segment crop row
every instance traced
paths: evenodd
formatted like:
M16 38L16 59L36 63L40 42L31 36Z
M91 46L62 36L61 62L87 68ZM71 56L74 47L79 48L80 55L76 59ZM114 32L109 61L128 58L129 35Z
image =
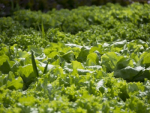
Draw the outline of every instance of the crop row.
M111 113L126 113L130 112L135 113L145 113L150 112L150 49L150 15L149 11L150 5L132 4L127 7L123 7L119 5L108 4L105 6L80 7L77 9L70 10L64 9L59 11L53 10L47 13L35 12L28 10L22 10L15 12L13 16L0 18L0 112L25 112L29 113L36 112L50 112L54 113L58 112L79 113L94 113L98 112Z

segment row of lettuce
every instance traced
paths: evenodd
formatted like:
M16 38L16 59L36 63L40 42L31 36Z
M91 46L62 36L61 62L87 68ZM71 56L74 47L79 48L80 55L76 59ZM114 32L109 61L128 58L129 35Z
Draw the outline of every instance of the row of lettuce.
M0 112L8 113L25 112L30 113L34 112L54 113L58 112L73 113L93 113L97 112L112 113L126 113L130 112L135 113L145 113L150 112L150 49L150 14L148 10L150 5L133 4L127 7L122 7L118 5L108 4L105 6L95 7L97 6L90 7L84 6L70 11L66 9L58 11L53 10L47 13L35 12L28 10L16 11L12 17L0 18Z

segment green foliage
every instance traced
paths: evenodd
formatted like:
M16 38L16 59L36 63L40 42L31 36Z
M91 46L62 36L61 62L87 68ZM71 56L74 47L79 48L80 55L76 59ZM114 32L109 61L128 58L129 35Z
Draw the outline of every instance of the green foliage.
M32 61L32 65L34 73L38 78L39 76L36 64L33 51L31 51L31 53L32 57L31 55Z
M109 113L126 113L130 112L137 113L146 113L150 112L150 38L149 40L150 32L150 23L149 19L150 15L147 11L150 7L149 5L133 4L127 7L121 7L120 5L108 4L105 6L98 7L94 6L90 7L84 6L77 9L69 10L64 9L59 11L53 10L47 13L37 12L33 12L29 10L21 10L14 13L14 16L0 19L0 99L0 112L8 113L15 112L34 112L47 113L51 112L86 113L104 112Z

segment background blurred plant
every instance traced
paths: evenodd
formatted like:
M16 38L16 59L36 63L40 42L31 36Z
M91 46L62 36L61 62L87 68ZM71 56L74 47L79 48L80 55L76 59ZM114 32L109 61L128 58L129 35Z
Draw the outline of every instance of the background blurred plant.
M12 14L12 12L13 12L19 9L24 9L39 10L43 10L41 11L45 12L54 8L59 10L63 8L71 9L81 6L86 5L90 6L91 5L103 5L109 3L107 2L118 3L124 6L125 6L134 2L146 3L150 3L150 0L1 0L0 5L0 16L8 16Z

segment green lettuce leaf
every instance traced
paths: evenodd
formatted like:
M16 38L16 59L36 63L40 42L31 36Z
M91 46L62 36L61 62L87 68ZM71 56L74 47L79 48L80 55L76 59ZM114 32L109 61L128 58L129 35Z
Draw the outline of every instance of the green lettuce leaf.
M122 58L117 62L115 70L119 70L128 66L133 67L134 65L133 66L133 61L131 59L124 57Z
M74 53L71 51L68 52L63 55L62 56L63 59L69 63L74 60Z
M34 72L31 64L27 64L29 65L21 66L23 67L20 66L17 72L18 75L23 79L24 85L24 89L28 88L28 87L32 82L36 80L36 76Z
M5 74L6 74L10 73L8 72L11 71L11 67L9 61L8 60L8 56L4 55L0 56L1 61L0 59L0 71Z
M86 64L88 66L98 65L99 63L99 59L96 53L90 53L89 55L88 53Z
M73 73L77 73L77 69L84 69L83 65L79 62L77 61L72 61L72 63Z
M89 53L90 48L86 47L82 47L78 57L77 59L79 62L83 62L86 61L87 57L87 56Z
M119 56L114 52L109 52L107 53L103 55L102 54L101 60L102 66L105 67L107 72L111 72L114 71L115 68L117 63L122 57L123 56Z
M136 77L137 76L138 76L139 73L144 70L144 68L140 66L138 67L133 68L133 67L128 66L119 70L114 71L114 76L116 77L120 77L126 80L130 81L134 80L132 79Z
M146 67L146 68L150 66L150 53L146 52L144 52L140 57L140 63L141 65Z

